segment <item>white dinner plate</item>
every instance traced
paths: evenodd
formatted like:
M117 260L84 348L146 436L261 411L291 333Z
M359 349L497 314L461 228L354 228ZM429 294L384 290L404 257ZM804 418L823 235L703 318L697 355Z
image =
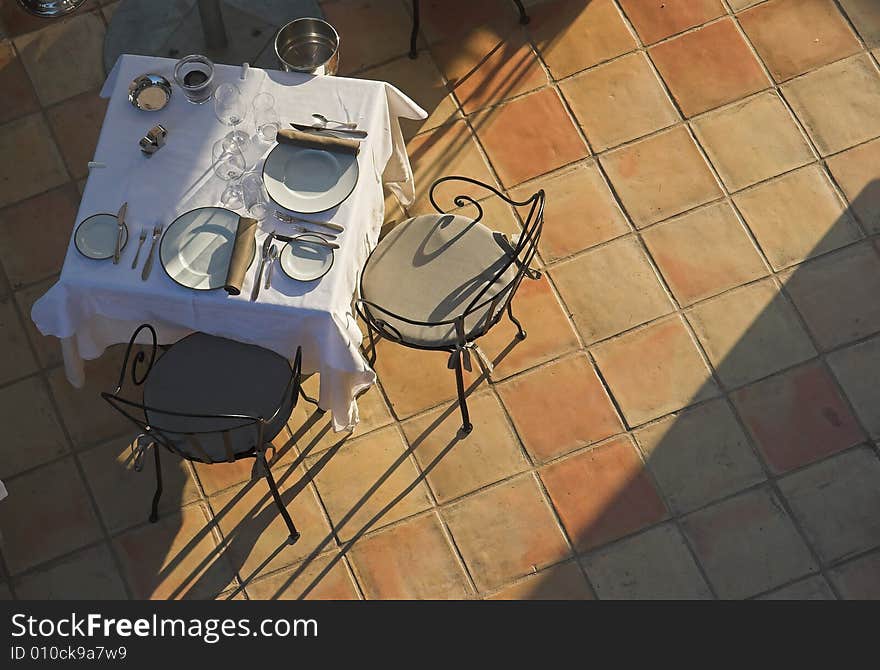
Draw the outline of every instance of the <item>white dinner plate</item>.
M99 213L91 216L82 221L76 229L74 237L75 246L80 253L90 259L103 260L112 258L114 254L117 234L117 216L109 213ZM128 236L127 226L123 224L122 240L120 249L124 249Z
M160 243L159 258L164 270L173 281L185 287L197 290L210 290L220 288L224 286L233 249L239 218L238 213L219 207L202 207L182 214L168 227Z
M313 281L325 275L333 265L334 257L333 249L315 241L323 241L319 236L311 235L301 235L285 245L280 255L279 261L283 272L290 278L300 281Z
M286 144L277 144L265 159L263 177L269 197L277 204L291 211L301 213L315 213L327 210L343 202L354 190L359 174L357 156L353 154L304 147Z

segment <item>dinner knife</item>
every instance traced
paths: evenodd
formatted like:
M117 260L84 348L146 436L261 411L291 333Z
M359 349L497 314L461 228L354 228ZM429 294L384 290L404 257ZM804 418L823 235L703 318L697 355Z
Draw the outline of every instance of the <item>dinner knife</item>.
M316 237L310 235L308 241L318 245L327 247L331 249L337 249L341 247L333 242ZM292 242L303 236L291 236L275 233L274 238L283 242Z
M299 219L295 222L306 227L311 226L317 228L322 228L336 234L344 232L344 227L339 224L331 222L316 222Z
M113 260L113 264L118 264L120 260L122 239L125 215L127 210L127 201L122 204L117 215L117 232Z
M276 234L270 232L264 241L261 252L261 257L257 273L251 295L251 301L256 301L260 291L262 275L267 258L269 249Z
M274 215L277 219L286 223L296 223L306 225L310 225L318 227L322 227L333 232L335 234L344 232L344 228L342 225L328 221L314 221L292 216L278 210L275 210Z
M366 138L368 135L367 131L350 129L336 128L327 128L303 124L293 123L291 121L290 125L294 128L301 131L332 134L351 137L351 138L362 139Z

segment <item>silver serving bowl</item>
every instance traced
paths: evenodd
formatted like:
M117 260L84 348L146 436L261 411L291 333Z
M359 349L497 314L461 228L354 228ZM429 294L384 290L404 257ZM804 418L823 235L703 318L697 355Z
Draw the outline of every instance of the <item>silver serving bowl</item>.
M164 76L148 73L137 77L129 84L129 102L138 109L146 111L157 111L165 107L170 99L172 94L171 84Z
M329 23L317 18L302 18L289 22L280 29L275 38L275 51L280 67L286 71L293 71L319 75L333 75L338 71L339 57L339 37L336 31Z
M77 9L86 0L18 0L18 4L23 8L30 13L43 18L51 18L63 16Z

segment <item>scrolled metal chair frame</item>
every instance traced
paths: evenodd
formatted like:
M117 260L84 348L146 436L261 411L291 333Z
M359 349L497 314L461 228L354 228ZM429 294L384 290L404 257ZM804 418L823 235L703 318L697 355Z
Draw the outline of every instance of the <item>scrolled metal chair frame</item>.
M516 243L510 245L507 261L485 283L460 314L453 318L436 321L420 321L399 314L363 298L363 272L359 287L359 294L354 303L357 313L366 322L371 349L371 366L376 364L376 341L373 333L407 347L423 350L448 351L451 355L451 366L455 371L459 405L463 423L462 430L467 435L473 428L468 411L464 387L463 370L463 358L466 354L466 349L498 323L506 311L511 322L516 326L518 339L523 340L528 335L512 311L512 300L523 278L539 279L542 273L531 270L530 265L536 254L543 226L545 194L542 188L524 201L513 200L492 186L471 178L462 176L446 176L436 180L429 190L429 200L439 214L448 214L435 200L435 190L443 183L456 181L473 185L488 191L514 207L530 207L523 229ZM453 326L456 332L456 341L454 345L433 346L407 341L404 335L381 315L415 326L428 327ZM451 199L456 208L471 206L477 209L475 223L483 218L483 208L476 199L467 195L458 195ZM518 272L493 297L485 298L487 292L515 264ZM479 326L466 333L465 320L471 315L489 306L489 310Z
M146 329L151 336L149 363L140 375L137 367L145 362L147 356L142 349L137 352L131 364L130 377L134 386L142 386L146 381L155 363L158 346L155 328L148 324L142 324L134 332L129 341L115 391L101 393L102 398L115 409L137 426L145 437L152 441L155 464L156 484L149 520L154 523L158 520L158 506L163 489L158 445L187 460L212 464L220 462L207 456L203 459L181 450L170 434L194 438L201 435L220 434L253 426L255 433L254 447L244 452L232 453L229 462L254 457L260 464L274 500L289 530L289 543L294 544L300 536L281 498L266 458L266 426L276 419L290 397L294 408L300 396L308 399L302 391L300 384L302 364L302 349L298 346L291 370L291 375L278 406L270 416L264 417L241 414L192 414L154 407L125 398L119 395L123 388L132 350L140 333ZM174 417L220 422L238 422L233 425L183 433L156 425L147 414L151 413Z

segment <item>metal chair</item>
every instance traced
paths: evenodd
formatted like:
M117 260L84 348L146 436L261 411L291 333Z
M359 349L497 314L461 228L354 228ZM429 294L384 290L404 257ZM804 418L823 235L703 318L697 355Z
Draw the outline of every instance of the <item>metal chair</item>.
M420 0L413 0L413 25L411 34L409 58L413 59L417 59L417 43L420 20ZM528 24L530 20L522 3L521 0L514 0L519 12L521 24Z
M281 499L266 457L266 448L285 425L300 396L314 403L302 390L300 383L302 351L298 346L292 367L284 357L263 348L201 333L194 333L174 344L156 361L157 341L155 329L146 323L135 330L129 342L114 393L102 392L101 396L114 408L139 427L142 433L135 451L135 467L140 470L147 449L153 447L156 475L156 487L149 520L156 523L162 488L159 445L187 460L205 463L233 462L245 458L255 458L255 472L265 478L275 502L289 530L291 545L299 538L299 533ZM134 386L143 386L143 403L120 396L135 341L143 330L152 336L149 363L143 349L138 351L131 364L130 377Z
M376 361L376 342L374 334L415 349L450 351L449 367L455 371L463 434L472 431L465 395L462 367L471 370L469 349L474 351L484 369L492 367L476 346L476 340L487 333L507 312L521 341L527 334L512 312L511 301L524 276L537 280L541 275L529 267L535 255L542 230L545 193L541 190L522 202L510 199L491 186L467 177L449 176L436 180L429 193L430 201L439 214L423 215L404 221L387 234L369 256L361 277L355 308L366 323L372 350L371 365ZM475 198L461 194L452 200L457 207L472 206L476 208L476 218L447 214L436 203L434 193L439 185L451 181L464 182L489 191L512 206L530 207L522 233L512 240L482 224L483 210Z

